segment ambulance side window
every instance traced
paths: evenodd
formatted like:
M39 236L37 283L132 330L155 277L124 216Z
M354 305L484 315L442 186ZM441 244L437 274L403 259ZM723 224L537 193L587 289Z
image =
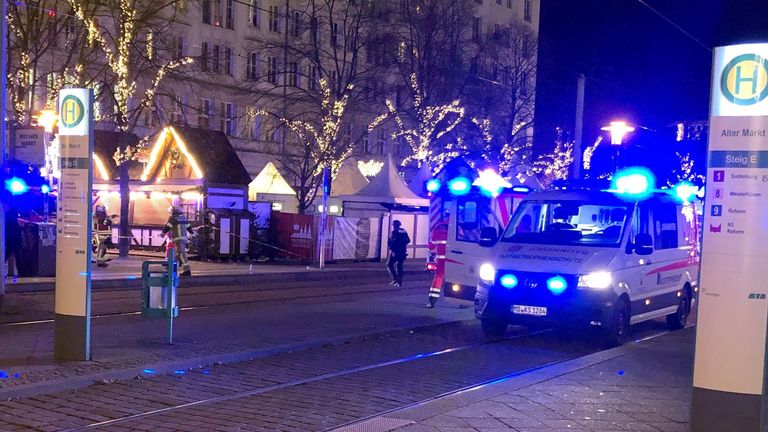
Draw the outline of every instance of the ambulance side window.
M487 226L495 226L490 215L490 207L489 203L474 199L460 199L457 201L456 230L456 239L460 241L471 242L479 242L481 229Z
M653 208L653 227L654 245L656 250L678 248L677 218L677 207L674 203L666 202L659 202Z
M630 229L629 245L633 244L638 234L651 234L651 229L652 227L650 209L647 203L642 203L636 207L635 210Z

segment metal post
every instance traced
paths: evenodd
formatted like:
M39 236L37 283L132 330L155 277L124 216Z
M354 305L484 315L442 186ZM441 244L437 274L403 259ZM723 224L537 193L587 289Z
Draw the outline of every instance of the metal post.
M7 34L7 1L2 0L0 27L0 143L2 143L2 151L0 151L0 167L3 179L6 177L6 156L7 142L6 138L7 124L7 80L6 65L8 57ZM5 293L5 263L6 259L5 254L6 235L5 230L5 209L3 205L2 211L0 211L0 262L2 266L2 274L0 278L0 307L2 307L3 300ZM7 202L4 184L0 193L3 203Z
M319 245L320 249L319 254L319 268L323 270L325 263L325 251L327 216L328 207L327 202L330 183L330 171L326 163L323 170L322 204L319 232Z
M169 344L173 344L173 321L174 309L173 298L174 294L173 290L175 282L176 276L175 248L168 249L168 272L166 294L166 306L167 312L166 312L168 324L167 332L168 342Z
M585 74L579 74L577 86L576 117L575 118L574 142L573 159L573 166L572 173L574 179L579 179L581 176L581 170L583 162L582 144L583 132L584 99L585 95Z

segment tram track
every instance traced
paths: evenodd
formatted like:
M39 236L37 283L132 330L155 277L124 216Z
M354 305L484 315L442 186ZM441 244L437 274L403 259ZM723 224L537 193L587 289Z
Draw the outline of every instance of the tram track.
M296 295L290 296L284 294L313 289L307 286L292 286L251 290L246 289L226 290L214 290L183 293L179 298L237 295L257 295L264 296L273 293L279 293L284 295L274 298L259 298L242 301L218 302L211 304L193 304L179 307L179 311L197 311L222 307L241 306L276 302L312 300L327 298L337 298L346 296L369 295L383 292L394 293L413 291L424 291L419 287L406 287L396 288L388 286L382 290L382 283L364 284L347 287L337 292L329 291L323 291L316 294L306 295ZM54 323L54 318L17 321L0 323L0 328L8 328L47 324ZM141 311L131 310L97 314L92 315L91 319L104 319L140 315ZM106 302L125 301L133 298L130 295L99 300ZM371 289L359 289L369 285ZM121 293L127 290L113 290Z
M493 363L490 368L488 364L469 374L477 379L464 385L438 383L434 392L427 397L418 397L414 400L410 391L403 391L396 407L383 404L372 407L367 414L331 424L319 424L299 429L326 431L407 407L418 405L438 398L479 387L500 380L507 379L568 361L585 354L582 349L576 349L551 358L545 358L541 361L529 359L525 361L509 359L510 364L517 365L505 367L505 363L495 354L502 353L510 354L535 351L539 345L546 347L552 342L542 341L543 337L552 335L551 328L533 332L528 331L496 340L454 346L435 351L395 358L273 384L144 411L103 421L68 429L67 432L98 430L109 430L113 426L118 426L123 430L130 430L135 425L138 430L149 425L164 423L189 414L204 411L225 413L230 405L254 407L254 416L261 416L260 403L264 403L273 397L279 400L289 400L301 394L316 393L327 387L332 394L336 388L350 389L349 393L361 392L367 382L380 382L383 387L398 386L397 382L380 381L379 377L397 377L398 384L406 387L416 385L413 381L425 367L432 366L450 370L452 366L466 364L466 359L486 358L485 363ZM666 334L665 330L637 338L627 343L636 343ZM424 379L424 386L434 386L436 377L430 375ZM525 359L527 355L519 354L518 357Z

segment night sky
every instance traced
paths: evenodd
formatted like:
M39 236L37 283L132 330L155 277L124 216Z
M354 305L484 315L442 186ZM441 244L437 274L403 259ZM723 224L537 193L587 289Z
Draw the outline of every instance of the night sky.
M673 131L668 126L678 120L707 120L712 53L691 39L636 0L541 0L539 64L537 87L536 146L540 148L551 147L555 136L553 128L560 126L567 131L573 131L575 107L577 73L582 72L586 77L584 144L592 143L610 119L627 119L630 123L647 128L645 134L669 135ZM768 0L644 0L651 6L669 18L708 47L744 42L768 42Z

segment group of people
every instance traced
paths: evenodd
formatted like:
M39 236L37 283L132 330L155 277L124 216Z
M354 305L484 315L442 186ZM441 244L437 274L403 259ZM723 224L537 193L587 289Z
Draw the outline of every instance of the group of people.
M434 277L429 289L427 308L433 308L440 296L445 274L445 264L448 232L448 228L446 222L441 222L435 228L432 233L429 243L430 250L435 254L434 258L436 266ZM398 287L402 286L403 280L403 265L407 255L407 245L410 244L410 238L406 230L402 228L401 222L397 220L392 222L393 230L390 234L388 241L389 251L389 255L387 261L387 267L392 278L391 285Z
M181 276L191 276L191 268L186 252L188 244L188 234L192 234L193 230L189 222L186 217L180 209L172 206L169 218L162 231L163 236L169 235L169 245L172 244L175 251L176 257L182 270ZM109 264L106 256L107 250L112 244L112 219L117 218L116 214L111 216L107 214L107 208L100 204L95 207L92 220L92 230L93 244L96 254L96 264L100 267L105 267Z

